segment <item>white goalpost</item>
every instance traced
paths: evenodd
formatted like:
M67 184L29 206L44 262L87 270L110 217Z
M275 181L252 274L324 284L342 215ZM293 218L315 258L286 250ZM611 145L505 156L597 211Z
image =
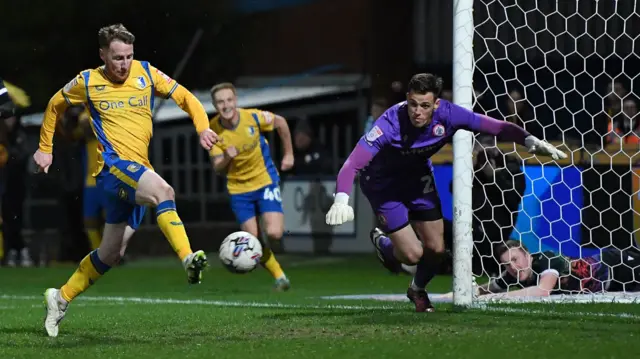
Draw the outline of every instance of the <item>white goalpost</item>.
M472 133L467 131L458 131L453 138L453 256L453 301L455 306L464 307L471 306L473 297L472 272L472 251L473 247L472 226L472 193L473 173L472 152L474 139ZM454 44L453 55L453 96L457 104L469 109L473 108L473 70L474 66L473 51L474 26L473 19L473 0L455 0L453 10L453 40Z
M567 151L569 158L563 162L531 156L519 145L481 142L468 131L457 131L453 141L453 305L463 309L488 300L476 295L475 284L500 275L502 268L493 250L495 244L511 239L519 241L532 253L554 253L548 258L601 258L601 248L624 250L635 246L635 237L640 221L640 170L636 170L640 137L640 127L633 122L640 103L634 92L640 84L640 5L633 1L565 0L453 0L453 99L456 104L499 119L515 121L533 134ZM625 288L611 292L606 284L601 291L590 294L561 294L544 297L517 297L490 299L494 301L538 302L547 301L640 303L640 297ZM500 171L510 171L501 181L515 181L496 200L495 189L501 185L494 171L493 180L484 181L477 178L484 173L473 156L475 145L488 159L487 149L499 149L502 155L520 162L520 172L508 169L506 163L491 164ZM507 198L518 192L516 180L523 185L516 211L509 207ZM568 273L560 273L562 283L573 280L570 260ZM512 222L507 225L498 218L498 207L503 215ZM487 201L478 209L478 190ZM492 226L501 231L499 236L487 227ZM596 259L595 265L603 264L603 259ZM609 274L616 280L612 269Z

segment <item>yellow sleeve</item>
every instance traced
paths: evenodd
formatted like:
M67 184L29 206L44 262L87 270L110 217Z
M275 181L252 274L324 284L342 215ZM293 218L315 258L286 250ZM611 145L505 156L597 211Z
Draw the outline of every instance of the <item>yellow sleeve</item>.
M257 116L260 127L260 132L269 132L274 130L275 115L268 111L264 111L253 109L251 111L252 115Z
M53 149L53 138L55 131L58 118L63 115L65 111L69 106L82 104L86 102L86 95L84 81L81 75L79 75L72 80L62 89L55 94L50 100L45 111L40 133L39 150L45 153L52 153Z
M155 89L158 94L167 98L172 98L180 108L190 115L196 128L197 134L209 128L209 123L207 114L203 106L197 98L189 91L174 80L153 66L149 65L151 75L153 78Z

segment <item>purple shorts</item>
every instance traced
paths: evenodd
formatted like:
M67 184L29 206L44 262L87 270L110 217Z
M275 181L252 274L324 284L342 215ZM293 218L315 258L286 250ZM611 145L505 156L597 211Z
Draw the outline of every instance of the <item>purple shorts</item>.
M364 183L361 187L364 194L367 198L377 218L378 224L380 229L388 235L405 227L412 221L435 221L443 218L440 201L435 185L431 187L422 185L420 186L408 186L407 183L400 183L394 186L384 186L387 188L372 188Z

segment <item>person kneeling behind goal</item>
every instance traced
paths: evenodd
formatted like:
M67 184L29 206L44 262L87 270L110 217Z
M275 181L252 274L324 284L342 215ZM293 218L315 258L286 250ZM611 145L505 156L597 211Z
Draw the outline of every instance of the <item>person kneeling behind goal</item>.
M572 258L557 254L552 251L545 251L531 254L524 244L516 240L509 240L494 247L495 256L499 263L505 266L505 271L501 273L500 277L491 279L488 283L477 287L476 294L484 298L521 297L525 296L538 297L548 296L552 294L583 294L622 291L628 292L640 290L640 285L636 278L640 279L640 250L632 247L622 250L614 248L603 248L598 254L582 258ZM522 287L516 290L509 290L513 285Z

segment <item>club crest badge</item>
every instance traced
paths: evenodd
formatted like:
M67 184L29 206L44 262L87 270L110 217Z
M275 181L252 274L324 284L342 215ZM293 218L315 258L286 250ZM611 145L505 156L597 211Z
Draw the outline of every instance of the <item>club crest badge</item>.
M145 78L142 76L140 76L136 78L136 85L139 89L143 89L147 86Z

